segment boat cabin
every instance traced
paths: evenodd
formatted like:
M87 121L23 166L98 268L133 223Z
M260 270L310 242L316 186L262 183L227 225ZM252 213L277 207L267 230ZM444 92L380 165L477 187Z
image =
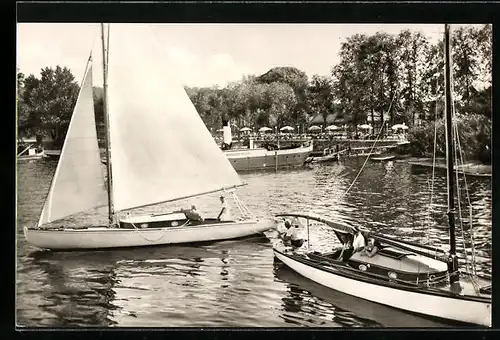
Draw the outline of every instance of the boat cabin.
M192 226L212 224L233 223L235 221L221 221L215 218L210 218L201 220L197 220L191 216L189 216L190 212L188 211L166 213L168 214L154 214L147 216L128 217L120 220L119 224L120 228L131 229L137 228L141 229L148 228L156 228L175 227Z
M362 255L362 252L357 252L344 262L340 256L342 251L341 247L327 253L311 252L306 255L310 260L339 265L344 265L375 277L395 281L415 284L422 283L435 283L443 280L447 278L447 264L439 260L420 255L413 252L395 247L379 241L380 248L372 257ZM342 233L334 231L342 244L354 235L348 233ZM366 240L370 237L377 238L372 235L363 234Z

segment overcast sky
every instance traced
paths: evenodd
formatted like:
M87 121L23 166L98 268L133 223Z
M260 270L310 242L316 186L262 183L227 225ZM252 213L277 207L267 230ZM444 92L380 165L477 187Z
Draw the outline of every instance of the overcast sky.
M164 49L172 67L185 84L189 86L205 86L218 85L223 88L229 81L237 81L244 75L252 74L259 75L276 66L292 66L306 72L310 78L313 74L328 75L332 66L338 63L338 55L341 45L348 37L357 33L373 34L378 31L395 34L405 29L420 31L433 42L442 38L444 25L427 25L333 24L150 24L155 39ZM69 67L78 82L82 78L88 56L92 48L94 60L94 70L99 70L101 61L100 24L24 23L17 26L17 67L26 75L32 73L39 77L40 69L47 66L53 67L57 65ZM96 86L102 85L102 74L94 71L94 81ZM113 24L110 33L113 34Z

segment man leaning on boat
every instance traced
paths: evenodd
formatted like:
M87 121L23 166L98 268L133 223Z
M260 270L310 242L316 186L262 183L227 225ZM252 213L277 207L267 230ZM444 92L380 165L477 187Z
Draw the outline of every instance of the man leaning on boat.
M301 247L304 242L304 238L300 237L298 230L299 228L299 224L297 220L295 220L292 227L292 223L288 220L286 220L285 223L286 231L283 236L283 241L286 243L290 243L293 247L297 248Z

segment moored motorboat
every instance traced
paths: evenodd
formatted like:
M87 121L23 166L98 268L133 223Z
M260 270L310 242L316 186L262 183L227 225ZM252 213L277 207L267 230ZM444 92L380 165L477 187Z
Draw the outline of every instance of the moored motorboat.
M313 150L313 141L308 141L295 145L284 147L277 144L267 143L257 146L257 142L253 139L249 139L249 144L247 148L232 148L232 139L229 120L223 125L224 141L224 153L236 171L246 171L268 169L274 169L300 166L304 164L309 155Z

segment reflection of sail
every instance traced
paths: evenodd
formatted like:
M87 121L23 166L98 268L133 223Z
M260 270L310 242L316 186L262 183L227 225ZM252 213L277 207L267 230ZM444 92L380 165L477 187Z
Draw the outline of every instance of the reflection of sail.
M81 326L111 326L117 323L112 320L112 311L118 308L112 303L116 296L113 287L118 283L113 262L97 256L82 256L82 254L70 254L42 252L33 253L33 262L45 275L44 283L45 293L43 304L39 307L48 315L39 321L43 324L34 326L70 327ZM33 284L39 284L35 280Z
M297 274L280 263L276 263L274 272L277 278L288 285L288 294L283 299L281 317L289 322L315 327L323 326L336 327L350 327L354 326L377 327L442 327L447 325L439 322L402 312L392 308L357 298L352 296L335 291L315 283ZM301 313L303 318L299 318Z

